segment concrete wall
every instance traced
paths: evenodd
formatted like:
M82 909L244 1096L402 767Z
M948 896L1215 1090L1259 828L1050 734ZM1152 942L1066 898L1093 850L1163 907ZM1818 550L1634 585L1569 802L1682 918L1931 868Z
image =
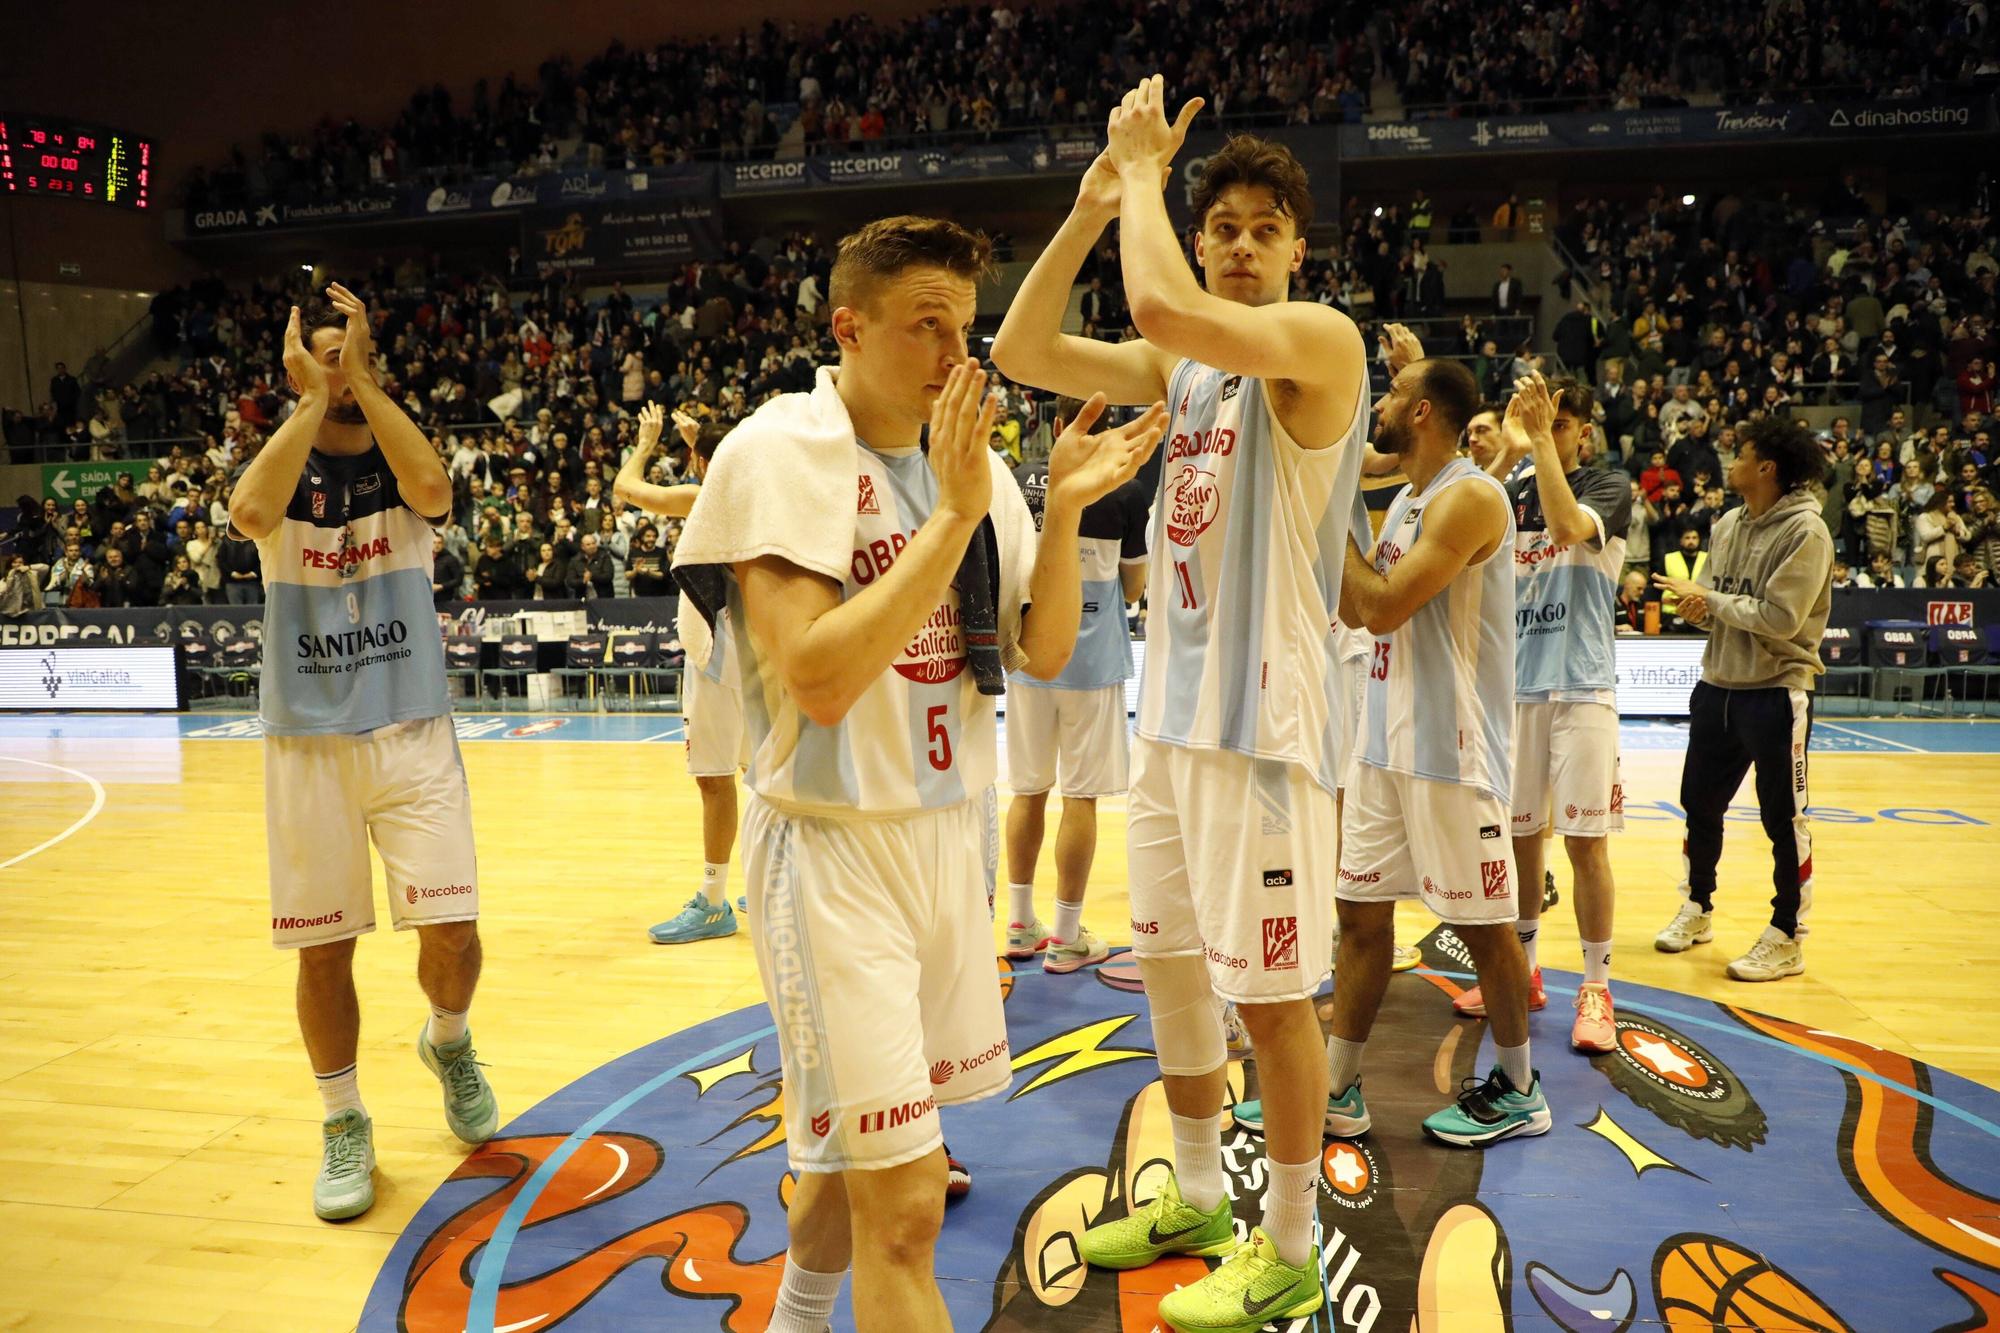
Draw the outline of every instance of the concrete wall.
M0 280L0 407L32 412L44 401L55 361L66 362L71 373L82 377L83 364L147 313L153 294L148 291Z

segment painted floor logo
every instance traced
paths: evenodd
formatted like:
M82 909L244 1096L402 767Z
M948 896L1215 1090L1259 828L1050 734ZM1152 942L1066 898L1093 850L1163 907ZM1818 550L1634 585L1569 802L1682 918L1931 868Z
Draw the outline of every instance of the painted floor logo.
M1604 1331L1660 1322L1672 1327L1868 1329L1994 1326L2000 1310L2000 1094L1871 1046L1761 1015L1637 986L1619 986L1619 1048L1589 1061L1563 1051L1567 1005L1533 1018L1555 1130L1479 1154L1426 1142L1418 1122L1441 1101L1436 1088L1491 1064L1485 1025L1452 1017L1449 1000L1464 985L1461 942L1442 929L1424 942L1426 969L1396 976L1370 1051L1366 1085L1376 1127L1363 1140L1326 1145L1320 1191L1326 1309L1279 1333L1456 1333L1493 1329ZM780 1279L792 1182L784 1163L784 1093L768 1013L749 1008L666 1038L591 1073L525 1114L457 1170L417 1213L380 1273L360 1324L363 1333L482 1333L561 1326L568 1333L649 1328L751 1332L767 1326ZM1154 1197L1168 1175L1173 1142L1135 965L1122 953L1101 969L1058 978L998 964L1007 1001L1014 1081L1009 1096L939 1110L945 1134L977 1183L947 1214L936 1260L956 1328L1104 1332L1154 1328L1159 1297L1201 1275L1211 1261L1179 1257L1124 1274L1090 1269L1079 1260L1080 1233ZM1267 1171L1261 1140L1235 1127L1224 1131L1224 1166L1241 1236L1260 1218ZM1255 1064L1231 1062L1231 1098L1257 1095ZM1550 990L1574 989L1575 977L1548 971ZM834 1327L854 1327L846 1295Z

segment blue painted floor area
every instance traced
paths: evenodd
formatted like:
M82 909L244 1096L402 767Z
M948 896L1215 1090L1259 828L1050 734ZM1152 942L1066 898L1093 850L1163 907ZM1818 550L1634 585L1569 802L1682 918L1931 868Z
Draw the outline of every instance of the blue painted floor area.
M0 740L111 739L257 739L262 733L254 713L213 713L166 715L23 714L0 717ZM454 718L460 741L513 740L630 743L678 743L684 739L684 722L675 714L458 713ZM1952 721L1840 718L1815 718L1812 740L1813 753L1904 753L1977 754L2000 753L2000 719ZM1679 721L1628 719L1621 724L1621 745L1626 751L1685 749L1687 725Z
M1468 1152L1426 1141L1417 1126L1441 1101L1435 1080L1481 1075L1494 1059L1484 1026L1453 1017L1447 996L1467 981L1463 943L1440 929L1421 942L1428 972L1395 976L1368 1054L1369 1134L1325 1147L1318 1186L1326 1308L1272 1327L1282 1333L1411 1328L1424 1304L1424 1259L1455 1261L1454 1290L1489 1316L1451 1327L1606 1333L1669 1311L1676 1327L1909 1329L1969 1326L1966 1284L1991 1291L2000 1179L2000 1093L1864 1044L1670 992L1621 983L1615 1052L1587 1060L1564 1049L1577 976L1548 969L1553 1004L1530 1019L1555 1124L1550 1134ZM782 1116L820 1136L865 1134L883 1112L782 1085L770 1014L759 1005L672 1035L592 1071L520 1116L436 1189L399 1238L362 1313L360 1333L490 1333L558 1324L575 1332L762 1328L777 1290L786 1235ZM1203 1270L1185 1259L1118 1275L1078 1263L1077 1235L1157 1189L1172 1140L1136 969L1126 954L1065 978L1001 964L1009 1036L1007 1096L947 1106L957 1090L989 1087L997 1052L938 1050L921 1100L891 1098L890 1110L937 1124L976 1182L969 1196L948 1208L935 1262L956 1328L994 1333L1107 1333L1155 1326L1158 1297ZM1261 1218L1267 1171L1261 1139L1236 1126L1224 1131L1224 1177L1241 1235ZM1232 1073L1240 1096L1256 1096L1254 1066ZM849 1286L833 1326L853 1328Z

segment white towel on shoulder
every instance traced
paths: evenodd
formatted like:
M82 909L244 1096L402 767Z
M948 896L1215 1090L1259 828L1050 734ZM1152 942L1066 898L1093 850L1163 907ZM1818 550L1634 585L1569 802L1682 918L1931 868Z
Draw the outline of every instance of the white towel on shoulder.
M857 443L853 424L836 387L837 369L820 367L813 392L781 395L765 404L723 438L704 476L702 492L679 538L672 562L677 579L711 627L723 606L720 575L739 562L773 555L844 584L853 558ZM1004 667L1012 671L1026 664L1017 644L1034 561L1036 534L1029 510L1002 459L989 453L994 475L991 517L999 551L999 639Z

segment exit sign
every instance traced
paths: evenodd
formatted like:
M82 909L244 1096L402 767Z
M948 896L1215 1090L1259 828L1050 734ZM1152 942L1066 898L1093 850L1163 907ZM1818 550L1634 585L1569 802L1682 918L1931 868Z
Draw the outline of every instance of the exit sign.
M81 263L70 261L60 261L58 267L58 275L62 277L81 277Z

